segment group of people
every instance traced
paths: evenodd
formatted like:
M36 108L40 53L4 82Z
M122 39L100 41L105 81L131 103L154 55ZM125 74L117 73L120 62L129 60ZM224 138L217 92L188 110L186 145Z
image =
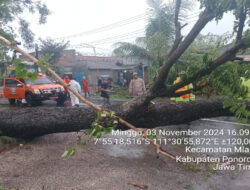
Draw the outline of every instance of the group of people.
M138 73L134 72L133 74L133 78L130 82L129 87L129 94L133 97L139 96L145 93L146 90L144 80L138 77ZM107 79L103 81L98 77L97 76L98 84L98 91L101 92L101 96L103 99L103 105L110 105L110 99L109 94L115 92L111 90L111 88L112 78L107 78ZM64 77L64 82L66 83L76 91L79 93L83 92L83 93L85 97L89 97L89 92L88 81L85 76L83 76L82 81L82 91L80 85L76 80L72 79L70 79L68 75ZM74 106L79 107L79 99L71 92L66 89L65 89L71 101L71 105Z
M69 76L65 76L64 78L64 82L67 84L77 92L79 93L83 92L85 98L90 96L89 93L88 81L85 76L83 76L82 81L82 91L80 85L76 80L72 79L69 78ZM110 105L110 101L109 94L113 92L110 88L112 82L112 78L109 78L103 82L100 80L98 80L98 91L102 92L101 93L101 97L103 97L104 103L104 105ZM67 88L65 88L68 97L70 98L71 106L74 106L79 107L79 98L75 96L72 92L67 90Z
M143 79L142 79L138 77L138 73L134 72L136 73L133 73L133 78L130 82L129 87L129 92L132 97L134 97L138 96L143 95L146 91L145 85ZM179 102L194 101L195 99L195 95L191 93L186 94L182 95L179 97L174 97L170 99L174 102ZM176 89L176 93L180 93L184 91L188 91L192 89L193 89L193 87L192 83L189 84L177 90ZM182 71L177 75L179 75L175 81L174 80L174 84L178 83L182 80L183 76L185 73L186 72Z
M146 89L145 84L143 79L139 77L137 72L133 72L133 77L131 80L129 84L129 93L131 97L135 97L143 95L146 91ZM97 76L98 86L98 91L101 92L101 96L103 99L103 105L110 105L110 99L109 94L115 92L111 90L111 88L112 78L107 78L107 79L103 81L98 77ZM64 79L65 82L70 85L73 89L79 93L81 93L81 88L80 84L76 81L66 76ZM195 100L195 96L192 94L186 94L176 98L171 98L171 100L177 102L182 101L186 101ZM86 99L87 95L89 98L89 92L88 81L85 76L82 79L82 90ZM66 89L65 89L70 98L71 102L71 105L74 106L79 107L79 99L71 92L70 92ZM188 90L193 88L192 84L190 84L176 91L177 93L179 92ZM174 83L179 83L182 78L184 72L181 72Z
M142 95L146 92L146 89L145 85L144 80L138 77L138 73L136 72L134 72L133 75L133 79L131 79L129 86L129 92L130 96L134 97ZM115 92L110 89L110 87L112 82L112 78L110 78L106 79L103 83L98 77L98 89L101 93L101 97L103 98L103 105L110 105L110 99L109 94Z
M81 93L81 87L79 83L75 80L74 79L70 79L69 76L65 76L64 78L64 82L74 89L76 92ZM67 88L65 88L66 91L69 98L70 98L71 102L71 106L74 106L79 107L79 98L76 97L72 92L67 90ZM85 76L83 76L82 81L82 89L86 99L87 95L89 96L88 80L87 80Z

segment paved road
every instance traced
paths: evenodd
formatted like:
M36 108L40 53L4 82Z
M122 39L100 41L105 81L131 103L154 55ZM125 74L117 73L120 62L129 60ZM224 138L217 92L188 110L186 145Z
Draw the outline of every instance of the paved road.
M23 143L25 147L15 146L10 149L0 153L0 184L9 189L31 190L35 189L76 190L80 190L84 189L89 190L118 190L139 190L131 184L136 183L142 183L148 186L149 190L230 190L250 190L250 171L219 171L213 174L205 168L199 172L190 171L168 158L161 156L157 160L154 147L149 145L141 144L134 144L126 145L119 143L105 144L100 141L99 143L92 142L86 146L82 147L77 147L77 154L73 157L61 158L62 152L66 149L74 147L77 133L57 133L43 136ZM173 130L197 130L206 128L211 129L217 128L222 129L237 129L236 119L229 117L221 117L210 120L199 120L187 124L166 126L157 128L158 129ZM183 146L174 146L167 144L162 147L175 155L183 154ZM129 135L116 135L108 134L103 138L129 139Z
M186 170L183 166L163 157L156 159L154 148L150 146L134 144L128 145L115 144L105 145L101 143L96 144L92 143L86 147L82 148L78 148L78 153L74 158L62 159L60 157L64 149L74 147L76 135L75 133L63 133L46 135L24 143L28 148L22 150L17 146L0 154L0 184L10 188L25 189L80 189L139 189L130 184L133 182L140 182L148 185L149 189L170 189L174 190L178 189L195 190L250 190L250 170L242 171L219 171L214 174L205 171L197 173ZM161 129L168 130L183 130L222 129L225 131L229 130L250 129L250 121L246 124L238 124L236 119L232 117L220 117L218 118L202 119L187 124L158 127L157 130ZM163 145L168 151L176 155L183 153L183 146L177 146ZM8 100L0 98L0 108L9 109L21 109L21 107L14 106L9 106ZM44 101L41 106L56 106L56 101ZM207 155L220 157L226 154L222 153L208 153ZM234 138L234 136L224 135L220 137L220 141L230 138ZM92 99L90 100L99 105L102 103L101 99ZM116 135L115 139L128 139L123 135ZM121 100L112 100L112 104L121 103ZM106 135L105 138L114 138L114 136ZM81 103L81 107L87 106ZM250 156L249 154L244 154L244 156ZM204 137L204 133L202 135L198 137ZM235 154L234 156L243 156ZM189 138L193 138L192 134Z
M45 102L44 100L40 106L43 107L51 107L56 106L56 101L52 100L46 100ZM88 98L88 100L100 106L102 106L103 103L102 98L90 98L92 97ZM8 100L6 98L2 97L0 97L0 106L5 107L10 107L9 104ZM124 100L122 99L110 99L111 105L121 104L122 103L126 101L124 98ZM80 107L87 107L87 105L85 103L81 102L80 103ZM19 107L16 105L14 105L15 108ZM12 108L14 107L12 106L11 106ZM24 104L23 106L25 106Z

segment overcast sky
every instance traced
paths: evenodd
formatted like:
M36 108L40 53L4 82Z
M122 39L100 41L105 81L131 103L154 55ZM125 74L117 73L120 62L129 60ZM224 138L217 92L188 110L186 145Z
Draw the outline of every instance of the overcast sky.
M48 37L55 39L60 38L66 41L70 40L71 48L77 49L80 52L91 55L93 51L90 47L95 45L97 55L106 55L111 53L113 48L112 44L121 41L126 41L133 42L135 38L144 35L144 31L148 18L148 6L145 0L69 0L71 1L63 0L43 0L51 11L52 13L48 18L46 25L38 25L38 19L36 15L28 17L31 28L36 35L36 39L40 38L44 39ZM214 21L209 24L202 30L202 34L206 34L209 32L216 34L223 34L227 32L232 32L234 18L232 14L226 14L223 20L217 25ZM188 15L186 22L190 23L183 30L184 36L190 30L197 19L200 11L197 3ZM85 45L81 45L84 47L79 47L79 44L90 44L92 46Z

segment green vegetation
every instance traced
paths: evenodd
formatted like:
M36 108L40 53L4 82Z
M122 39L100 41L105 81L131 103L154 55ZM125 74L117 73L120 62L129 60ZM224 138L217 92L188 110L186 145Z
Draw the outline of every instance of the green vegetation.
M25 65L27 65L20 59L16 59L13 61L13 65L17 68L15 69L16 75L16 76L22 78L29 77L30 80L36 80L37 78L38 73L36 72L29 72L26 67ZM50 60L53 56L53 53L52 55L46 54L46 55L42 57L42 58L38 60L37 64L43 72L47 70L49 67L49 58Z
M122 87L118 85L114 85L113 88L114 93L111 93L109 94L111 99L127 99L131 98L129 94L128 87ZM91 97L97 98L100 98L100 92L96 92L98 93L93 93L92 92Z
M248 80L243 79L243 85L248 87L248 93L246 99L250 100L250 79Z
M97 112L97 117L95 121L93 122L92 123L91 128L87 130L86 134L88 136L86 140L82 141L81 142L81 137L79 137L77 145L78 146L80 145L85 146L94 138L99 139L101 138L103 134L107 134L110 133L117 128L118 122L116 119L112 118L115 114L115 112L113 111L108 112L110 113L104 114L106 113ZM76 147L72 149L66 150L62 155L62 157L70 156L74 156L76 151Z
M161 67L164 63L164 61L169 52L174 41L175 32L174 25L174 13L175 7L174 3L165 3L161 0L147 0L148 5L151 16L149 17L148 24L145 29L146 36L140 37L136 39L136 43L134 44L123 42L119 42L115 44L116 48L112 51L116 56L120 56L124 57L133 56L140 57L145 59L146 58L152 61L152 65L148 69L149 78L149 82L148 87L150 87L153 83L155 78L160 70ZM191 9L192 5L188 0L183 0L181 7L180 16L181 20L187 16L187 11ZM177 75L178 72L174 74Z
M226 61L217 67L213 68L214 61L227 49L236 45L232 40L238 31L240 20L243 14L250 15L249 9L250 5L248 1L242 0L198 0L201 4L201 8L206 8L211 11L215 10L215 17L218 23L226 10L232 10L235 17L235 25L233 34L225 34L221 36L210 34L204 36L199 34L189 47L185 51L182 55L172 66L166 77L165 85L172 85L174 81L177 77L179 72L186 71L182 79L184 82L191 78L194 88L201 86L203 84L207 84L198 92L208 97L217 96L225 97L224 107L229 107L235 114L239 118L246 118L250 117L250 112L246 110L246 106L244 102L238 100L249 100L250 95L246 88L243 84L241 78L244 77L247 81L250 77L250 68L249 64L240 65L236 62L232 61ZM138 39L136 44L122 43L117 43L118 47L114 50L114 54L126 56L141 56L146 54L148 58L152 61L152 65L148 69L150 83L146 87L151 87L154 83L163 67L165 58L171 51L174 41L174 35L173 31L174 23L174 5L170 3L165 5L162 0L149 0L148 2L153 16L149 20L149 25L145 28L146 36ZM179 16L180 26L185 24L182 19L186 12L191 6L187 1L183 1L180 5L180 12ZM245 44L249 44L250 40L250 30L246 30L242 35L245 40ZM166 18L168 18L168 24L165 23ZM200 73L209 73L204 75Z
M45 4L35 0L18 0L20 1L12 0L1 0L0 3L0 20L2 24L2 28L5 30L0 32L1 36L4 32L5 33L3 36L12 41L11 38L13 39L13 36L18 34L15 34L14 34L12 29L14 21L15 21L19 24L18 35L19 36L21 36L22 40L26 43L24 44L27 48L31 48L33 46L34 38L34 34L30 29L29 24L25 19L24 21L22 13L26 12L27 13L28 12L32 14L38 13L40 17L39 18L39 23L42 24L46 23L47 19L47 17L50 13L50 12Z
M113 90L115 93L111 93L110 96L110 98L117 99L126 99L131 98L129 94L128 87L125 87L115 86L114 85Z
M4 136L0 136L0 148L4 146L4 144L15 143L16 141L16 139L11 137Z
M0 0L0 18L1 24L0 35L12 42L15 42L15 38L20 37L24 43L22 44L27 48L32 48L34 44L34 33L30 30L29 23L23 19L23 13L38 14L39 16L39 23L42 24L46 23L47 16L51 13L50 12L45 4L40 1L32 0ZM3 76L6 71L6 64L10 64L12 60L9 54L11 49L5 44L1 40L0 45L0 76ZM12 30L16 28L19 30Z
M52 39L49 38L45 40L40 39L40 44L41 42L40 49L41 47L40 53L41 51L42 56L49 55L53 55L48 60L49 63L54 66L57 61L58 61L61 56L62 51L66 49L69 43L69 41L65 43L64 41L60 42L56 42Z

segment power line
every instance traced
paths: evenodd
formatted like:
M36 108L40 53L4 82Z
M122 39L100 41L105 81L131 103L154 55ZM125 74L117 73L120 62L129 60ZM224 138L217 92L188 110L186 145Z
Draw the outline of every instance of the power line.
M199 21L198 20L198 19L190 21L189 20L188 24L195 22Z
M139 29L141 30L137 30L127 33L126 33L119 35L106 38L93 41L89 42L83 43L72 45L71 46L71 47L80 48L78 47L83 47L87 44L95 45L100 44L107 43L120 40L121 39L123 39L127 37L134 37L136 34L138 37L138 34L142 34L144 33L144 29Z
M146 12L129 18L124 20L113 23L102 27L93 29L88 31L78 33L66 36L57 38L54 39L57 40L61 40L65 39L76 38L85 35L90 35L101 32L113 29L119 27L127 25L144 19L146 18L146 16L150 15L150 12ZM198 12L193 13L187 16L188 19L194 18L199 15L202 11L198 11ZM196 15L197 16L192 16L192 15ZM191 16L193 17L190 17Z
M55 39L58 40L67 39L79 37L84 35L88 35L105 31L113 29L119 27L127 25L138 21L142 20L146 18L146 16L150 15L149 11L129 18L124 20L113 23L102 27L93 29L88 31L78 33L66 36L57 38ZM199 15L201 11L197 11L199 12L192 13L192 14L187 16L188 20L189 18L193 18ZM192 16L193 15L195 16ZM190 17L191 16L193 17Z
M186 16L184 19L187 20L199 17L200 13L201 12L197 12L191 15Z
M139 29L141 30L137 30L129 33L122 34L117 36L114 36L106 38L93 41L87 42L86 43L93 45L97 45L109 43L116 42L121 40L133 38L138 36L138 34L142 34L144 33L144 29ZM80 48L85 46L81 44L76 44L71 46L71 47ZM190 21L187 23L192 23L197 21L197 19L195 20Z
M118 40L113 41L115 40L110 41L112 40L108 41L107 41L96 43L94 43L94 45L109 44L110 44L113 43L111 44L118 42ZM119 41L121 41L134 38L141 36L138 34L137 35L135 34L136 35L124 37L119 39Z
M123 38L129 35L134 34L134 32L137 32L138 34L138 29L137 31L133 31L132 33L128 33L113 37L111 37L107 38L94 41L90 42L87 43L92 44L94 44L105 43L103 42L108 43L105 41L108 41L112 40L113 41L118 38L119 40L119 38ZM141 30L139 30L140 32L139 33L141 33ZM79 43L78 46L80 45ZM191 22L193 22L192 20Z
M188 15L185 19L189 19L187 20L198 17L199 15L200 14L189 17Z
M145 19L146 17L149 13L144 13L133 17L120 21L114 23L98 28L97 28L87 31L75 34L62 37L58 38L55 39L58 40L73 38L79 37L84 35L88 35L105 31L105 30L109 30L126 25L130 24L137 21Z
M113 41L117 39L123 38L129 36L137 34L140 34L144 33L144 29L139 29L141 30L132 31L134 32L126 33L121 35L110 37L103 39L98 40L90 42L88 43L92 44L95 44L99 42L110 41L110 40Z
M187 16L187 17L198 14L198 15L202 12L204 11L198 11L193 13L192 13Z

